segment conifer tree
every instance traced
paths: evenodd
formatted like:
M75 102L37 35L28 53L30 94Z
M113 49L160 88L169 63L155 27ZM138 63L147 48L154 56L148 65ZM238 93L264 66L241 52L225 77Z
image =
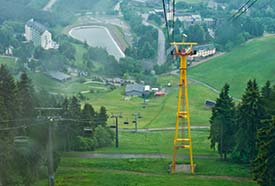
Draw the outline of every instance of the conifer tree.
M256 135L257 129L261 128L261 119L265 118L265 113L256 81L257 80L248 80L247 87L243 96L242 95L242 100L237 110L237 118L236 122L238 130L236 137L236 146L235 153L236 157L240 161L245 162L249 162L255 158L256 152Z
M108 117L106 108L103 106L99 108L101 109L100 110L98 114L97 115L97 120L96 118L97 122L97 126L98 125L106 126L107 124Z
M81 106L78 99L74 96L68 101L69 102L62 105L66 108L67 106L68 112L66 118L67 119L69 119L69 121L65 121L66 135L67 139L66 140L66 148L67 150L71 150L75 149L74 144L75 146L75 141L80 134L82 133L83 129L80 122L77 120L80 120L81 114ZM67 104L69 105L66 105Z
M229 85L225 84L216 102L216 104L212 111L212 115L210 119L211 128L210 129L210 134L209 138L211 141L211 148L215 149L216 145L218 146L218 151L222 159L226 160L227 158L227 154L231 152L232 152L234 145L234 131L235 113L234 104L232 99L229 95Z
M71 118L76 119L80 118L81 108L79 101L75 96L73 96L69 105L70 116Z
M274 178L275 172L275 120L274 116L273 119L269 120L265 120L263 123L263 127L257 131L257 148L258 152L256 157L252 164L252 171L254 175L255 180L262 186L274 186L275 184L275 176Z
M17 94L18 104L20 115L23 118L31 119L34 118L35 114L35 104L36 106L35 92L32 84L31 79L29 79L26 73L22 73L20 79L20 80L17 84Z
M95 114L96 114L94 109L91 104L87 104L87 102L84 106L83 111L82 109L82 114L80 115L82 115L81 119L86 121L89 122L88 126L86 122L85 126L93 127L91 128L95 129L96 126L95 121Z
M271 115L275 115L275 86L271 87L270 81L267 81L265 85L264 86L261 91L261 95L263 102L265 108L267 112L267 117L271 118Z
M5 107L8 121L9 120L15 120L17 117L16 97L15 95L16 91L16 85L13 77L8 70L6 66L2 65L0 67L0 97L2 97L2 103L3 107ZM10 122L9 125L15 125L15 123Z
M5 125L4 121L8 120L8 112L4 103L4 100L2 96L0 96L0 128L4 128L6 127L6 123ZM1 139L4 135L0 133L1 134L0 137Z
M58 126L58 133L59 141L62 146L62 148L64 151L68 151L71 150L71 132L73 129L71 122L64 120L63 122L62 120ZM67 119L71 118L70 117L69 102L68 98L65 98L61 106L62 108L62 110L60 114L62 118Z

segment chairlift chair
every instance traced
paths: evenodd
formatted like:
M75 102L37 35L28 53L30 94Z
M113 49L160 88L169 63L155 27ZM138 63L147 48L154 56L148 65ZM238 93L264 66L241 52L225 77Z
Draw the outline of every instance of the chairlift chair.
M83 129L84 135L91 135L93 131L93 129L89 127L86 127Z
M27 136L15 136L14 139L15 144L19 144L17 145L21 144L19 145L26 144L29 142L30 138Z
M125 122L124 120L124 124L127 125L129 124L128 119L127 117Z

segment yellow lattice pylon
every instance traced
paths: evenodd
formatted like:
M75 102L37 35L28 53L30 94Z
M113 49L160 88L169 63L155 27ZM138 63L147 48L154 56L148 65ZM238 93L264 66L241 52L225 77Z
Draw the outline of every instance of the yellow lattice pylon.
M181 148L185 148L189 149L190 163L190 169L193 174L194 172L194 166L192 148L191 130L190 125L190 119L188 101L188 96L187 73L187 57L194 54L192 50L193 45L196 45L196 43L178 42L174 42L170 44L175 47L174 55L179 56L180 60L180 76L179 83L178 98L177 107L176 124L174 140L173 147L173 158L171 166L171 173L174 173L176 168L176 157L177 149ZM187 127L187 136L185 136L184 131L184 127ZM182 121L181 126L178 125L180 125L180 121ZM186 45L188 49L185 49ZM180 50L179 47L183 47Z

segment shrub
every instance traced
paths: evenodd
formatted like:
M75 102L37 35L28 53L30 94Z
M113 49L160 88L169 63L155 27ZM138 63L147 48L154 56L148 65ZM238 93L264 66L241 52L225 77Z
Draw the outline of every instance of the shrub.
M97 145L97 140L93 137L88 137L78 136L76 142L76 150L83 151L90 151L95 150L95 149Z
M101 147L108 146L112 144L114 138L114 134L113 131L112 131L108 128L104 128L103 126L99 125L100 126L96 127L95 132L95 137L97 141L97 147Z

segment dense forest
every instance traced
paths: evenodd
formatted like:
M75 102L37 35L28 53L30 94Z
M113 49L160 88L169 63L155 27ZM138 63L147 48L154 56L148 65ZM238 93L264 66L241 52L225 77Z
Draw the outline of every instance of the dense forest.
M47 164L48 158L47 154L48 150L48 129L49 125L53 125L54 141L54 163L56 171L60 159L59 152L64 151L73 151L71 150L81 151L94 150L98 147L108 146L112 144L114 136L113 132L106 125L108 117L106 108L102 106L98 112L94 110L93 106L89 104L85 104L83 109L77 97L67 98L58 97L49 94L44 90L37 93L26 73L22 73L19 81L16 81L4 65L1 65L0 70L0 161L0 179L3 185L7 186L22 185L32 185L37 179L46 174Z
M263 186L273 186L275 182L273 175L275 174L274 166L275 154L274 144L275 146L275 138L274 134L275 126L275 86L272 87L268 80L263 88L260 91L255 79L251 80L247 83L247 87L243 95L240 103L236 106L235 105L232 98L229 94L229 85L226 83L220 94L215 106L212 111L212 115L210 121L211 126L209 139L211 140L211 148L217 148L222 160L227 160L230 154L230 160L239 163L249 163L255 179Z

